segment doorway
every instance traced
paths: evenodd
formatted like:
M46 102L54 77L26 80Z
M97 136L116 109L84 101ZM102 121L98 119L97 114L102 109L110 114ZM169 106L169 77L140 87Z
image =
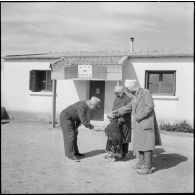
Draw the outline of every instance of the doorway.
M100 107L98 108L95 109L97 110L92 110L90 113L90 119L92 120L103 121L104 119L104 108L105 92L105 81L90 81L90 95L89 99L90 98L93 96L94 96L100 99L101 100L100 105Z

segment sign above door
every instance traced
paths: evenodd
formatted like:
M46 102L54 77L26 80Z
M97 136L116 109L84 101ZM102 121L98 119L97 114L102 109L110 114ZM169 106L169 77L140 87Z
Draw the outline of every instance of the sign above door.
M92 65L78 65L78 77L81 78L92 78Z
M66 79L83 80L106 80L107 74L107 68L102 66L93 65L73 65L75 66L65 67L64 68L64 78Z

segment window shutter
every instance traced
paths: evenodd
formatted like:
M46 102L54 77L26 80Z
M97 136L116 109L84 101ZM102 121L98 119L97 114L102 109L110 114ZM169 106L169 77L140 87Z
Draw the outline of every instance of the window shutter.
M147 70L145 73L145 88L148 89L149 89L149 74Z
M51 75L51 71L46 71L47 76L46 74L47 82L47 91L52 91L52 84Z
M37 84L36 79L37 75L35 70L31 70L33 71L30 71L30 76L29 89L34 92L37 91Z

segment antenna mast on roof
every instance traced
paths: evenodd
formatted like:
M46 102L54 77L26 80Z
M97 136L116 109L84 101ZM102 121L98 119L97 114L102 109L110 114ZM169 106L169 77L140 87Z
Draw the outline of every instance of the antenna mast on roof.
M130 40L131 40L130 45L130 53L133 53L134 51L133 45L134 39L134 37L131 37Z

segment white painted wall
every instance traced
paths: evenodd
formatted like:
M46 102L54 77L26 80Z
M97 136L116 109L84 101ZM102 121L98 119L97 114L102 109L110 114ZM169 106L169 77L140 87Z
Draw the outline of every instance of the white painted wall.
M47 93L31 92L29 89L29 78L30 70L49 70L49 62L33 62L27 61L17 62L11 61L13 62L5 62L2 71L2 80L1 84L2 90L1 96L3 101L2 100L2 105L6 108L11 118L18 119L24 118L30 120L52 120L52 93ZM82 81L82 82L70 80L58 80L57 83L57 90L56 107L57 117L61 110L71 104L81 99L86 99L88 91L88 81Z
M29 84L29 78L30 70L34 69L41 70L49 70L49 63L47 62L15 62L11 61L13 62L4 62L3 76L2 83L2 94L4 98L2 103L11 115L12 115L13 112L27 112L31 113L36 112L46 113L51 112L51 96L34 96L30 95Z
M193 126L193 112L194 104L193 97L194 87L193 83L194 79L193 73L194 71L193 58L181 57L175 58L130 58L126 61L123 67L123 80L120 85L123 85L125 79L137 79L141 87L145 87L145 70L176 70L176 96L172 98L154 97L155 109L158 121L159 122L174 122L186 120ZM31 61L22 61L18 62L14 61L7 61L1 68L1 97L2 101L0 105L5 106L9 114L13 114L15 118L19 118L24 117L39 120L52 120L52 92L46 96L42 94L36 95L29 90L29 74L31 69L42 70L49 70L49 62ZM57 83L56 111L58 120L59 114L64 108L77 101L84 100L89 98L89 81L63 80L58 80ZM105 114L109 113L112 108L114 97L113 88L117 85L117 81L105 81Z
M123 69L123 81L126 79L137 79L140 87L145 88L145 70L176 70L176 93L175 97L170 97L165 98L164 96L153 96L157 118L159 122L169 122L171 123L176 122L180 122L186 119L193 127L193 120L194 116L193 113L194 103L193 99L194 85L193 87L194 75L193 77L194 69L193 58L181 57L175 58L144 58L140 59L130 58L127 65Z

